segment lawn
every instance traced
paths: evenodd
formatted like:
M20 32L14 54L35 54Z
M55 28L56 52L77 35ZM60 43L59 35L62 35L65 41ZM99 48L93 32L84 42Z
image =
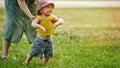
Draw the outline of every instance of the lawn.
M54 58L51 58L46 68L120 68L120 22L120 8L56 8L54 12L57 15L63 18L64 20L64 22L62 26L58 27L57 32L58 33L53 36L54 48ZM8 61L4 62L0 60L0 68L44 68L44 66L39 58L33 58L30 64L29 65L25 65L24 62L26 56L30 49L31 49L32 45L28 44L28 43L25 36L23 36L22 40L17 44L12 44L12 47L10 48L9 57ZM2 46L3 30L3 26L5 19L5 10L1 8L0 11L0 37L0 58L2 54Z
M50 0L53 1L115 1L113 0ZM118 1L120 0L115 0Z

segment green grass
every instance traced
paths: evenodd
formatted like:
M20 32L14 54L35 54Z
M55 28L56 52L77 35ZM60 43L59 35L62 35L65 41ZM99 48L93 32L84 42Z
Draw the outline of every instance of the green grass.
M113 0L50 0L53 1L115 1ZM118 1L120 0L115 0Z
M5 10L2 8L0 8L0 31L1 31L4 23L5 15Z
M54 58L51 58L46 68L120 68L120 26L119 22L120 17L119 12L120 14L120 8L56 8L55 10L55 14L63 18L64 20L64 24L57 29L57 35L56 33L53 37L54 45ZM21 43L16 44L12 44L9 54L9 58L7 62L0 61L0 68L44 68L44 67L41 60L38 58L33 58L30 64L28 65L23 64L27 54L31 48L32 46L28 44L27 39L26 41L25 35L20 42ZM4 9L0 9L0 23L2 26L0 27L1 31L0 36L0 45L2 45L2 40L3 36L2 31L3 33L3 23L5 19L4 17L5 17ZM0 56L1 58L2 50L2 46L0 46Z

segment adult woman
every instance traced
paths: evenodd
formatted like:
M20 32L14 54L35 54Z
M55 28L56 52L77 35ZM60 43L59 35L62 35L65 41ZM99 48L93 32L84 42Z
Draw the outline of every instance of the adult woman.
M34 0L5 0L6 17L6 20L4 28L4 32L3 47L3 54L2 56L3 60L6 60L8 55L8 53L11 43L18 43L21 39L24 32L25 32L26 35L29 42L29 43L33 43L32 42L34 39L36 35L36 33L35 28L34 30L31 26L31 21L36 17L34 16L36 13L36 1Z

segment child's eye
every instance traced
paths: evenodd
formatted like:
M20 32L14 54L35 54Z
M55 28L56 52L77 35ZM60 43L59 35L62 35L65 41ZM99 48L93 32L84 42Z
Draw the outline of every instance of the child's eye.
M47 8L51 8L51 6L47 6Z
M46 8L50 8L52 7L48 7Z

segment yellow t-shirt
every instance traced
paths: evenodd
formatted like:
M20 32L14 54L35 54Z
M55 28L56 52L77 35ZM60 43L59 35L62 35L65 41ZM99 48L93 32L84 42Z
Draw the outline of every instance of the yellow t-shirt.
M45 33L40 30L42 29L36 29L38 37L39 36L45 36L55 34L55 30L53 26L52 20L55 18L51 15L52 16L50 16L46 18L42 18L41 16L37 16L37 18L40 22L40 26L41 24L46 30L46 32Z

